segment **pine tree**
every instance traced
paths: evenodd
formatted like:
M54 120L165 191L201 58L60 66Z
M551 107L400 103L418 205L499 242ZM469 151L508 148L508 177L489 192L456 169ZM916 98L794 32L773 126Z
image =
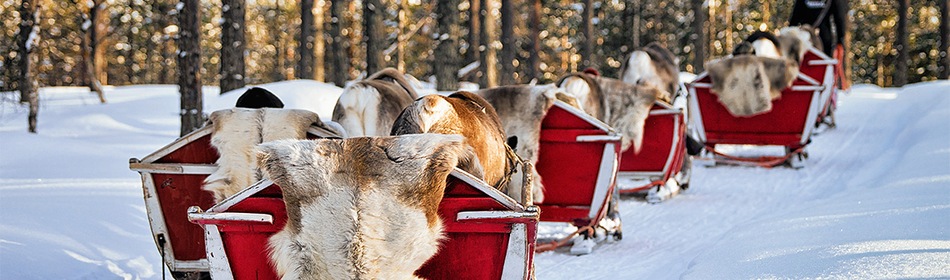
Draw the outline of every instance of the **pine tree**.
M101 21L100 16L104 9L104 4L102 0L86 0L86 5L89 9L87 13L83 13L83 20L81 28L83 34L82 39L82 53L81 58L83 71L80 76L82 84L89 87L91 91L96 93L101 103L106 103L98 72L99 68L99 64L103 61L102 54L99 47L102 40L100 30Z
M223 14L221 45L220 81L219 82L221 95L222 94L235 89L241 88L245 86L245 63L244 59L245 47L245 0L223 0L222 6Z
M581 38L579 39L581 60L580 68L595 67L594 60L594 43L595 39L592 20L594 15L593 10L593 0L583 0L584 5L582 15L581 28Z
M313 8L314 0L301 0L300 5L301 17L300 32L298 35L298 45L297 54L299 58L297 61L296 74L296 78L301 79L314 79L314 63L315 59L314 54L315 39L316 35L315 32Z
M528 51L529 55L527 61L525 74L526 80L539 79L543 76L540 71L540 42L541 23L540 21L542 5L541 0L532 0L529 11L529 22Z
M437 41L436 46L433 66L437 80L437 90L445 91L458 89L458 79L457 75L459 68L459 46L458 42L459 34L459 19L458 0L438 0L436 6L436 13L438 17L438 22L436 26Z
M199 0L181 0L178 6L178 22L179 28L178 41L178 56L179 76L178 80L181 108L181 137L199 128L203 124L201 86L200 70L201 66Z
M703 0L690 0L693 14L692 33L690 36L690 40L692 43L692 49L694 53L692 62L693 72L695 73L699 73L703 71L706 58L706 32L704 27L706 23L706 13L703 9Z
M480 72L482 72L482 76L479 83L482 88L486 88L498 86L498 73L497 64L498 66L497 50L493 44L497 39L495 39L497 18L492 15L496 8L496 4L495 0L482 0L480 5L482 20L482 25L479 33L481 34L480 41Z
M330 51L327 52L326 60L329 61L326 68L326 72L329 77L329 81L339 87L343 87L348 79L349 67L349 54L348 56L349 43L348 39L342 35L342 31L345 25L346 19L345 12L347 8L349 1L345 0L331 0L330 16L328 32L330 44Z
M502 46L500 54L500 63L501 67L499 75L501 85L508 85L515 84L515 67L513 64L516 59L516 45L514 31L514 19L515 13L513 0L501 0L501 7L500 11L501 19L501 40Z
M363 3L364 37L363 41L366 47L366 54L365 58L366 64L366 75L370 75L384 68L386 64L383 53L386 36L384 32L383 17L385 14L385 7L381 0L368 0Z
M898 10L897 8L898 17L896 29L897 43L897 56L895 65L894 80L894 86L904 86L908 81L908 69L909 52L907 23L909 0L897 0L898 4Z
M38 84L36 78L36 64L37 60L35 48L39 40L38 36L39 32L39 6L36 0L22 0L19 9L20 17L19 32L17 36L19 69L19 80L20 102L29 104L28 123L28 130L32 133L37 133L37 119L39 106L38 89Z
M939 58L939 67L941 71L939 75L939 79L950 79L950 0L938 0L940 4L941 15L940 24L940 43L938 52Z

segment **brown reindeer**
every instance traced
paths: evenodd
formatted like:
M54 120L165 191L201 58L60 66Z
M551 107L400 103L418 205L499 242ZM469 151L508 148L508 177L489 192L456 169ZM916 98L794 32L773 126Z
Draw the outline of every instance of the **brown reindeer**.
M477 162L461 162L459 168L468 171L475 168L479 165L484 172L484 180L489 184L504 191L507 183L506 173L515 165L509 158L501 122L493 107L481 97L473 93L462 91L447 96L435 95L424 96L405 109L399 116L393 125L391 135L398 135L422 133L455 134L464 135L465 143L474 148L477 158Z
M346 88L339 98L333 112L332 120L340 124L346 132L348 137L369 136L387 136L393 123L401 111L418 97L417 93L406 79L404 74L394 68L386 68L361 81L355 83Z

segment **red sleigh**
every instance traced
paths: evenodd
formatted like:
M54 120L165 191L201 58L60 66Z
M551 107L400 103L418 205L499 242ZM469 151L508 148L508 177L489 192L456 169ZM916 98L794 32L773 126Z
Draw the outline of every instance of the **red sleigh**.
M541 208L541 221L570 223L579 228L579 232L592 230L607 216L608 204L614 196L620 153L620 136L605 124L580 110L557 100L544 117L541 124L539 154L536 168L544 186L544 202L537 205ZM587 236L582 240L576 240L572 253L577 254L590 253L592 244L588 242L592 236ZM618 239L621 235L619 225L614 229L607 229ZM557 244L545 244L541 249L549 249L563 244L566 239ZM576 241L584 241L583 246Z
M685 112L680 108L676 108L663 102L656 102L652 108L644 126L643 143L639 152L629 149L621 154L618 180L621 187L620 193L637 193L649 191L647 198L652 203L661 201L678 191L687 187L689 178L689 157L686 152L685 140L687 129Z
M140 160L134 158L130 160L130 169L139 172L142 177L146 208L154 240L165 263L174 275L190 272L208 272L209 266L206 256L204 234L201 227L188 222L187 209L191 206L210 207L215 203L211 193L201 189L204 179L218 168L215 163L219 156L210 143L213 126L205 126L172 142ZM308 131L308 138L330 137L333 133L313 125Z
M279 187L264 180L214 205L211 194L201 189L204 179L216 169L217 152L210 144L212 127L207 126L179 139L140 160L130 159L130 168L141 173L149 218L156 244L166 264L176 276L189 272L211 273L213 279L276 279L276 274L270 264L265 250L268 238L282 228L287 218ZM535 206L523 205L463 171L456 170L450 176L439 211L444 223L446 237L438 254L426 263L416 274L429 279L528 279L532 273L538 210ZM332 137L333 133L311 126L308 138Z
M702 73L692 82L686 85L689 90L689 107L692 123L700 142L707 146L702 158L702 163L710 165L716 162L748 164L771 167L788 162L794 169L803 167L806 154L804 149L810 141L813 130L823 112L827 113L835 92L835 72L833 68L838 62L812 47L805 54L802 60L798 76L790 87L783 90L780 98L772 101L772 111L748 117L737 117L732 115L718 100L716 95L710 92L711 82L706 72ZM743 158L722 153L714 148L720 144L781 146L785 148L785 155L777 157Z
M416 272L417 276L429 279L529 279L532 274L533 255L538 214L537 207L524 206L469 174L457 169L450 174L443 199L439 207L439 214L444 223L446 239L442 243L440 251ZM203 226L212 279L278 279L267 255L267 241L270 236L282 229L287 217L278 186L267 180L263 180L203 212L198 206L189 209L188 220Z

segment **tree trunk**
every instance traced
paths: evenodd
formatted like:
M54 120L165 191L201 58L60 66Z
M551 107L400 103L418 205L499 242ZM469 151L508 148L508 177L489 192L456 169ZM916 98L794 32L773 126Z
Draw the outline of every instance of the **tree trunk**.
M457 74L459 70L459 49L458 38L460 37L459 22L459 9L458 11L459 0L438 0L436 4L436 8L435 12L438 17L438 21L436 25L437 43L433 66L437 81L437 90L444 91L458 90L458 78Z
M724 17L725 37L723 41L725 52L730 53L733 51L734 42L733 41L733 31L734 29L733 18L731 1L727 0L721 1L724 5L723 11Z
M699 73L703 71L706 57L706 33L704 29L706 21L706 14L703 8L703 4L704 0L691 0L692 8L694 17L692 23L693 33L690 37L694 51L694 55L692 61L693 73Z
M938 53L939 53L939 65L942 70L939 77L941 79L946 79L950 78L950 0L939 0L940 2L941 13L940 26L940 41L941 41Z
M181 115L181 137L201 127L203 123L200 69L201 65L200 52L200 31L199 0L182 0L179 4L178 19L179 30L178 39L178 46L179 54L177 55L179 70L178 86L180 95Z
M88 13L83 14L83 21L81 25L82 36L81 57L81 63L82 73L80 77L80 83L88 87L91 91L96 93L101 103L106 103L98 73L99 68L97 64L103 60L96 56L101 37L98 36L101 10L105 7L102 0L87 0L85 6L89 7Z
M540 79L542 76L540 69L540 46L541 42L540 39L541 25L540 21L542 5L541 0L532 0L529 16L529 27L530 31L529 36L529 44L528 48L529 56L527 62L525 76L526 74L526 80L536 79Z
M346 82L349 77L348 75L350 68L348 52L349 44L347 39L342 36L342 32L346 18L345 13L348 1L344 0L331 0L331 5L328 35L329 35L330 49L326 54L326 60L329 61L326 72L329 77L329 81L339 87L344 87Z
M315 51L313 71L314 72L313 79L317 81L324 82L326 81L324 68L326 47L325 42L325 30L324 26L325 20L325 2L321 0L315 10L315 29L314 47Z
M364 42L366 46L366 76L370 75L384 68L386 64L383 53L385 45L386 36L384 31L383 18L385 14L385 7L381 0L368 0L363 3L364 35Z
M581 40L579 40L579 52L581 59L580 68L594 67L593 61L594 49L593 51L594 41L594 34L592 21L593 15L593 0L583 0L584 6L582 13L581 32Z
M28 120L28 131L31 133L37 133L37 118L39 105L38 92L38 87L34 64L36 64L37 59L34 48L39 39L39 6L36 0L22 0L19 9L20 19L21 19L19 31L17 38L19 73L18 85L20 93L20 103L28 103L29 107Z
M223 20L221 30L222 38L220 77L220 93L222 94L245 86L245 62L244 58L245 48L245 0L223 0Z
M107 25L102 23L104 18L100 16L104 10L105 6L104 0L91 0L94 6L90 10L90 14L91 26L89 30L90 43L94 75L92 82L97 83L99 86L108 84L108 73L107 69L108 63L105 56L105 52L107 48L105 42L105 34L107 29Z
M313 69L314 61L314 49L315 35L313 10L314 0L301 0L301 19L300 32L298 35L298 49L297 51L299 58L296 69L296 78L301 79L314 79L314 73Z
M468 63L480 60L481 34L481 24L482 20L481 11L481 0L469 0L470 7L469 8L469 16L468 45L469 45L464 62ZM473 77L477 78L477 74Z
M406 41L409 38L403 38L403 36L406 36L407 16L408 11L409 7L408 4L408 0L399 0L398 23L398 32L396 42L397 47L396 51L397 53L396 68L401 72L405 73L406 71L405 63L406 51Z
M621 31L629 37L629 45L626 51L629 52L641 46L640 38L641 36L641 21L642 23L641 14L641 0L628 0L623 12L624 14L624 26L629 28L629 30Z
M719 5L718 1L709 1L708 12L708 22L707 27L708 40L705 42L708 43L708 56L715 56L719 52L715 45L718 36L716 31L717 27L716 22L716 12Z
M272 81L279 81L286 80L285 75L285 66L283 36L284 30L281 29L281 24L277 24L280 20L281 9L280 8L280 1L275 1L275 6L271 9L273 12L273 18L268 20L273 20L273 23L268 25L270 28L269 33L273 36L275 51L274 60L275 58L275 70L271 73L272 77Z
M515 67L514 63L517 51L516 46L516 42L514 36L514 5L513 0L501 0L501 7L500 11L501 19L501 39L502 47L500 57L501 70L500 73L500 85L511 85L516 83L515 76Z
M480 60L480 69L482 76L479 83L482 88L498 87L497 50L492 46L495 39L496 18L492 15L495 10L496 5L493 0L481 0L480 11L482 22L480 33Z
M896 27L897 45L897 55L894 72L894 86L898 86L898 87L906 85L908 81L908 69L909 51L907 27L907 23L909 0L898 0L898 7L897 11L898 15L898 19Z

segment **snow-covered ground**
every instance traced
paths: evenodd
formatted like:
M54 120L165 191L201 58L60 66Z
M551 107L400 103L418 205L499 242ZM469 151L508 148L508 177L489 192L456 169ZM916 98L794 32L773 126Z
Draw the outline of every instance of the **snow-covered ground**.
M890 90L859 84L850 95L841 95L837 128L814 137L806 168L695 167L690 189L671 200L654 206L633 198L624 199L621 206L625 239L603 243L589 256L570 256L562 250L536 255L537 279L654 279L841 278L845 279L950 278L950 82L939 81ZM107 105L98 104L95 96L76 88L43 88L38 134L26 134L26 110L8 102L0 105L0 279L162 279L161 259L150 236L138 174L128 170L128 158L144 156L178 137L178 98L175 86L153 85L106 88ZM266 85L293 108L311 109L326 119L342 89L310 81L291 81ZM217 95L217 88L205 88L205 111L231 107L237 94Z

